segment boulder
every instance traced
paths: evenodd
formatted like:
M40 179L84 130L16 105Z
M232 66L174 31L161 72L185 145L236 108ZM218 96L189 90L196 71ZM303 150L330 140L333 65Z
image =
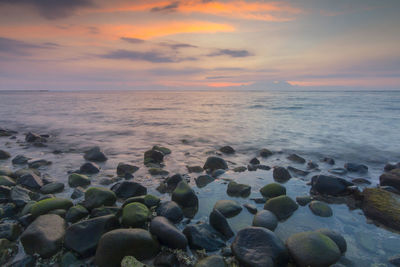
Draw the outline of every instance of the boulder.
M107 160L108 159L105 155L104 152L101 151L100 147L96 146L97 147L94 147L85 152L84 157L84 159L89 160L87 161L103 162Z
M77 199L83 197L85 192L85 189L81 187L76 187L78 188L74 188L73 193L72 191L71 198L73 199Z
M180 266L180 264L178 260L176 255L172 252L171 251L163 250L156 256L153 263L155 267L176 267Z
M256 214L257 212L258 211L256 206L248 203L244 203L246 204L243 204L243 208L244 207L252 214Z
M148 171L151 175L156 176L156 175L165 176L169 174L169 172L158 167L151 167L153 168L149 168Z
M170 149L159 145L154 145L152 148L152 150L159 151L161 152L165 155L171 154L173 152Z
M164 153L160 152L162 151L155 150L151 149L153 150L149 150L144 153L144 163L145 165L150 164L159 164L163 162L164 157Z
M209 266L218 267L226 267L228 266L225 262L223 257L218 255L213 255L204 258L197 262L194 267L211 267Z
M91 182L89 178L85 175L76 173L71 173L73 174L69 175L68 180L69 186L74 188L75 187L81 186L83 187L89 185Z
M147 193L147 188L138 183L131 181L123 181L118 183L111 187L111 190L115 193L118 198L126 199L132 197L144 195L148 194Z
M17 178L17 183L21 185L25 186L31 189L38 190L43 186L43 182L41 178L37 175L33 173L27 173Z
M212 227L219 232L226 238L229 239L234 236L234 233L231 228L227 220L223 214L216 209L214 209L210 214L209 218L209 222Z
M34 160L28 162L28 167L33 169L37 169L45 166L51 165L53 163L50 161L48 161L44 159L38 159Z
M259 165L260 163L260 161L255 157L256 158L253 158L248 162L252 165Z
M185 181L181 181L172 193L171 200L177 203L182 209L185 216L191 218L194 216L197 211L198 207L198 198L194 191Z
M277 166L278 167L274 167L273 172L273 177L275 181L282 183L286 182L292 177L286 168Z
M171 221L171 222L176 223L180 222L183 218L183 214L182 210L177 203L176 203L172 201L168 201L161 203L161 204L157 209L157 215L165 217Z
M321 175L317 175L312 177L311 182L311 188L310 192L313 194L317 194L334 196L338 196L347 195L350 193L348 189L348 187L354 185L354 184L345 180L344 179L332 176Z
M291 166L288 166L287 169L289 171L295 175L302 176L307 176L310 172L298 169Z
M211 176L215 178L219 177L220 176L226 172L226 171L222 169L218 169L213 171L212 172Z
M215 180L216 179L209 175L201 175L196 179L195 180L196 184L198 188L202 188L204 187Z
M105 188L97 187L92 187L85 191L85 198L84 205L88 210L102 206L113 206L116 201L116 196L114 192Z
M260 189L260 192L266 199L276 197L282 195L286 195L286 188L283 186L277 183L273 183L266 185Z
M235 216L241 212L243 210L242 209L241 205L237 202L233 200L218 200L214 206L214 209L219 211L221 213L227 218L230 218Z
M225 246L225 244L222 240L222 236L212 228L209 224L203 223L192 225L187 226L183 231L183 233L186 237L188 241L189 247L196 250L203 249L208 252L212 252L217 250Z
M392 186L398 190L400 190L400 168L395 168L397 169L393 169L388 172L383 173L380 177L380 185L383 186Z
M156 216L158 217L153 218L150 224L150 228L149 229L151 233L157 237L160 243L170 248L175 249L180 249L185 250L188 243L186 236L182 233L166 218L161 216Z
M264 209L268 210L274 213L278 219L279 220L284 220L290 217L298 208L298 206L294 200L287 196L277 196L279 197L272 198L267 201L264 206Z
M95 262L99 267L119 267L122 260L125 256L134 256L136 259L141 260L154 257L159 251L160 247L158 243L151 235L148 231L141 229L117 229L106 233L101 237L96 251Z
M11 190L9 194L12 201L16 206L21 207L25 206L27 203L31 201L31 197L30 196L31 192L29 190L19 186L14 186Z
M296 197L296 201L300 206L304 206L308 204L312 201L312 197L307 195L303 196Z
M153 207L158 206L160 202L160 198L156 197L156 196L148 194L149 195L145 195L133 197L126 199L123 204L123 207L131 203L137 202L141 203L145 205L149 208Z
M140 228L144 227L150 216L150 211L144 204L136 202L135 203L131 203L127 205L123 208L122 215L122 223L124 226L136 228Z
M305 159L300 156L296 154L292 154L288 156L287 159L294 162L301 164L303 164L307 161Z
M25 140L26 142L35 143L33 142L38 142L42 143L47 141L45 137L43 137L40 135L36 133L30 132L29 131L27 135L26 133Z
M203 169L211 171L211 172L218 169L228 169L228 166L225 160L219 157L211 156L213 157L208 157L203 167Z
M253 220L252 225L256 227L262 227L266 228L271 231L274 231L276 228L278 224L278 220L276 216L271 212L267 210L261 210L255 215Z
M64 184L60 182L54 182L47 184L43 186L40 188L40 192L43 194L50 194L59 193L63 191L64 189Z
M7 176L0 175L0 186L6 186L11 187L16 185L15 181L11 178Z
M63 240L65 233L66 224L64 220L60 216L53 214L46 214L39 217L29 225L23 233L20 239L26 253L30 255L37 253L43 258L48 258L52 256L56 253L61 249Z
M132 174L139 170L139 167L129 164L123 163L119 163L117 167L117 175L120 176L125 176L125 174Z
M71 223L75 223L80 220L86 217L89 213L87 209L81 205L78 205L71 207L67 212L65 217L66 221Z
M356 172L361 173L363 174L368 172L368 167L366 165L355 163L345 163L344 166L345 170L346 169L350 172Z
M83 257L87 257L95 254L97 245L100 239L103 234L119 227L119 221L115 216L111 215L99 217L83 221L73 224L67 228L65 236L64 246L68 249L73 251L77 253Z
M102 207L92 209L90 213L90 218L101 217L101 216L112 215L116 216L117 218L121 216L122 212L122 210L120 207L112 206L100 206Z
M240 184L233 181L230 181L227 187L227 193L229 196L242 197L247 197L250 195L251 191L251 187L248 185L244 184Z
M303 233L298 233L291 236L287 239L286 244L290 254L298 266L304 267L311 266L309 267L320 266L330 266L338 261L341 256L340 250L334 241L327 236L321 233L313 232L301 232Z
M282 241L271 231L265 228L259 227L249 227L243 229L238 232L231 246L232 252L241 265L246 266L258 267L277 266L286 266L289 259L288 253Z
M171 176L170 176L165 179L165 183L166 183L168 187L168 191L171 192L174 190L181 181L184 181L184 177L180 174L175 174Z
M266 158L274 154L269 150L265 148L264 148L259 151L259 155L264 158Z
M55 198L49 198L41 200L32 205L31 210L32 216L37 217L41 215L49 213L51 211L59 209L68 210L73 204L70 200L61 198L57 198L53 197Z
M329 229L319 229L315 231L315 232L323 234L327 236L335 242L339 249L342 254L346 252L347 250L347 243L343 236L339 233Z
M225 154L234 154L235 152L235 150L230 146L224 146L222 147L218 150Z
M9 158L11 157L10 153L6 152L8 151L0 150L0 160L4 160Z
M88 162L81 165L79 172L85 174L95 174L99 172L100 171L100 167L94 163L90 162Z
M316 169L320 166L316 163L312 161L309 161L307 164L307 168L311 170Z
M200 166L186 166L187 169L189 173L200 173L204 171L204 169Z
M329 205L323 202L315 200L314 200L309 203L309 207L312 212L316 215L322 217L331 217L333 214L333 212Z
M15 156L12 160L12 164L17 165L22 165L28 163L28 161L32 158L29 158L23 155L19 155Z

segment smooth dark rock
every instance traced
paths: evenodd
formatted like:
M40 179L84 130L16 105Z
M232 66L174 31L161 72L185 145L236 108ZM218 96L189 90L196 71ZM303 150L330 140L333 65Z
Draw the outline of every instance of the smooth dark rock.
M217 250L225 246L225 244L222 240L220 234L213 229L209 224L203 223L199 223L199 224L187 226L183 231L184 234L187 238L190 248L195 249L203 249L208 252L212 252Z
M84 218L89 214L88 210L84 207L80 205L76 205L76 206L71 207L67 212L65 217L66 221L71 223L75 223L80 220Z
M68 179L68 183L70 187L86 186L90 184L91 182L89 178L85 175L76 173L73 173L69 175Z
M139 167L129 164L123 163L119 163L117 167L117 175L119 176L123 176L127 174L132 174L139 170Z
M158 164L163 162L164 157L164 153L160 152L162 151L154 150L149 150L144 153L144 164L146 165L150 163Z
M348 170L349 172L353 172L366 173L368 172L368 167L366 165L355 163L346 163L344 166L344 168Z
M215 178L216 178L224 174L225 172L226 171L222 169L218 169L213 171L212 172L211 176Z
M284 220L290 217L298 208L298 206L295 201L294 201L289 197L285 195L284 195L269 199L264 205L264 209L268 210L274 213L279 220Z
M141 203L135 202L136 203L131 203L127 205L123 208L122 217L122 223L124 226L136 228L144 228L150 216L150 211L145 205Z
M100 171L100 167L94 163L90 162L86 162L88 163L84 163L80 168L79 172L85 174L95 174L99 172Z
M47 141L45 137L43 137L40 135L32 132L28 132L28 134L26 134L25 139L26 142L31 142L29 143L38 142L45 142Z
M322 159L321 160L321 161L331 165L334 165L335 164L335 160L332 158L326 157Z
M161 176L165 176L169 174L169 172L158 167L151 167L153 168L149 168L148 171L151 175L155 176L159 175Z
M161 152L165 155L171 154L173 152L170 149L159 145L154 145L152 148L152 150L159 151Z
M113 215L118 218L119 217L120 217L122 213L122 209L120 207L112 206L100 206L102 207L95 208L91 210L90 214L90 218L94 218L109 215Z
M195 267L211 267L209 266L216 267L226 267L228 266L225 262L223 257L218 255L212 255L202 259L195 264Z
M356 178L352 180L352 183L357 184L361 184L370 185L371 183L370 181L364 178Z
M77 199L83 197L85 192L85 190L81 187L76 187L78 188L74 188L72 195L71 193L71 198L73 199Z
M335 242L339 249L342 254L346 252L347 250L347 243L343 236L339 233L329 229L319 229L315 231L315 232L323 234L327 236Z
M251 187L248 185L244 184L240 184L233 181L230 181L227 187L227 193L229 196L242 197L247 197L250 195L251 191Z
M333 214L333 212L331 208L327 204L320 201L314 200L309 203L309 207L312 212L316 215L322 217L331 217Z
M277 166L279 167L274 167L273 172L273 177L275 181L282 183L287 182L291 177L291 176L287 169L283 167L281 167Z
M391 257L387 260L393 265L397 267L398 266L400 266L400 254L396 255L392 257Z
M196 179L195 180L196 184L198 188L202 188L206 186L208 184L214 181L216 179L214 178L209 175L201 175Z
M340 175L345 175L347 172L348 171L344 168L335 168L333 169L329 169L328 171L333 174Z
M269 150L265 148L264 148L259 151L259 155L264 158L266 158L274 154Z
M266 210L262 210L258 212L257 213L253 219L252 225L256 227L263 227L268 229L269 230L274 231L276 228L278 224L278 220L276 216L270 211Z
M219 151L223 152L221 153L230 154L234 154L235 152L235 150L230 146L224 146L219 149Z
M176 255L169 251L165 250L163 251L161 251L155 258L153 263L155 267L176 267L180 266L177 258Z
M317 175L312 177L311 184L311 193L316 194L336 196L346 195L350 193L349 192L348 187L354 185L354 184L347 181L341 178L336 177L332 176L321 175Z
M48 194L59 193L63 191L64 189L64 184L59 182L55 182L44 185L40 188L40 192L43 194Z
M218 200L214 206L214 209L218 210L221 213L227 218L230 218L235 216L241 212L243 210L242 209L241 205L237 202L233 200Z
M59 198L51 197L53 198L49 198L41 200L33 204L31 208L31 212L34 217L38 217L39 216L50 212L51 211L60 209L64 210L68 210L69 208L73 206L73 204L69 199Z
M240 167L236 167L232 170L235 172L245 172L247 169L247 167L243 166L238 166Z
M85 191L85 198L84 205L88 210L102 206L113 206L116 201L116 196L114 192L105 188L96 187L92 187Z
M104 152L101 151L100 147L96 146L97 147L94 147L85 152L84 157L84 159L89 160L87 161L103 162L107 160L108 159L105 155Z
M300 206L304 206L308 204L312 201L312 197L307 195L306 196L302 196L296 197L296 201Z
M380 185L383 186L391 186L397 189L398 190L400 190L400 168L395 168L397 169L392 169L391 171L383 173L380 177L379 179L380 181Z
M14 223L3 223L1 224L0 225L0 239L3 238L4 238L10 241L14 241L18 238L22 231L19 225Z
M288 156L287 159L294 162L298 163L303 164L307 161L306 160L300 156L296 154L292 154Z
M38 190L43 186L43 182L41 178L33 173L28 173L26 174L21 176L17 178L17 183L32 189Z
M156 216L158 217L153 218L150 224L150 228L149 229L151 233L157 237L161 244L163 244L170 248L175 249L185 249L188 243L186 236L182 233L166 218L161 216Z
M30 158L26 157L23 155L19 155L15 156L12 160L12 163L15 165L22 165L27 163Z
M234 234L227 220L224 215L220 212L218 210L214 209L210 214L209 218L209 222L212 227L219 232L228 239L229 239L234 236Z
M257 212L257 207L251 204L247 203L243 204L243 206L244 207L252 214L256 214Z
M159 205L161 200L157 197L153 195L147 194L149 195L145 195L133 197L126 199L124 203L123 202L123 207L128 204L130 203L137 202L141 203L145 205L149 208L154 207Z
M7 159L11 157L11 154L9 152L2 150L0 150L0 160L4 160Z
M225 160L221 158L213 156L212 157L208 157L203 167L203 169L211 171L211 172L218 169L228 169L228 166Z
M33 169L37 169L45 166L51 165L52 163L53 162L42 159L36 159L38 160L33 160L28 162L28 167Z
M31 202L30 191L27 189L23 188L19 186L16 186L12 188L10 193L10 197L14 204L15 203L18 207L22 207L25 206L30 200Z
M204 171L204 169L200 166L186 166L187 169L189 173L200 173Z
M172 201L168 201L161 203L159 207L157 209L157 215L166 217L168 219L174 223L176 223L180 222L183 218L183 214L182 210L177 203L176 203Z
M184 181L184 179L182 175L180 174L175 174L165 179L165 183L166 183L168 187L168 191L173 191L181 181Z
M0 137L8 137L13 135L18 133L15 131L0 127Z
M197 211L198 207L198 198L194 191L185 181L181 181L177 186L175 190L172 193L171 200L177 203L182 209L185 216L191 218L194 216Z
M312 161L309 161L307 164L307 168L313 170L311 169L315 169L319 167L318 164Z
M288 171L289 171L296 175L301 176L306 176L310 173L307 171L302 170L289 166L287 167Z
M132 181L123 181L118 183L111 187L111 190L115 193L118 198L126 199L132 197L144 195L148 194L147 193L147 188L140 184Z
M7 176L0 175L0 186L6 186L11 187L16 185L15 181L11 178Z
M260 189L260 192L266 199L276 197L282 195L286 195L286 188L280 184L276 183L273 183L266 185Z

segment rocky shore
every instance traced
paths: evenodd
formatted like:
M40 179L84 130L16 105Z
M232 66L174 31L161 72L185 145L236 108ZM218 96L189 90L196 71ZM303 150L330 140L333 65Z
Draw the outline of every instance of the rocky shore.
M338 167L333 158L321 158L320 162L312 162L296 154L279 154L294 166L268 166L261 162L277 153L264 148L255 151L247 166L238 166L232 163L232 158L237 152L232 146L223 146L212 155L205 156L203 166L187 166L187 173L170 174L165 163L165 157L173 157L173 149L157 145L143 152L143 163L138 166L121 161L115 168L115 176L102 178L99 186L92 185L92 176L101 172L100 164L110 159L100 147L93 147L82 153L82 163L79 168L69 170L67 184L46 175L45 170L54 163L45 159L32 159L28 153L15 155L0 146L0 266L98 266L102 267L123 266L256 266L357 266L343 263L348 247L346 239L340 232L325 228L295 233L284 241L273 232L277 227L302 209L309 209L314 216L325 218L335 216L332 205L343 204L363 212L367 219L397 235L400 231L400 163L383 165L379 186L369 186L372 182L363 178L346 179L341 177L345 173L368 174L368 166L361 163L348 162ZM204 221L193 219L199 211L199 198L196 189L211 187L215 181L222 181L226 191L219 193L213 206L206 212L210 215ZM273 182L264 184L255 195L251 185L223 177L227 172L238 173L259 171L272 172ZM309 194L294 197L288 196L285 184L290 180L311 175L308 185ZM24 145L44 149L51 140L50 135L30 132L25 134ZM144 167L150 175L159 177L159 184L155 185L158 194L149 194L150 189L137 181L136 172ZM248 210L251 223L236 231L229 220ZM0 137L15 143L17 132L0 127ZM400 266L400 254L387 259L386 264ZM330 175L322 174L319 165L329 166ZM243 205L234 199L247 199ZM68 198L64 197L66 191L71 192ZM195 187L189 179L194 176Z

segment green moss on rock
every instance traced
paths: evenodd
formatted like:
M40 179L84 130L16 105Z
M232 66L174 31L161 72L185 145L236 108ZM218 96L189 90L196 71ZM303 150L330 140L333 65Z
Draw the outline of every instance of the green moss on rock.
M286 188L283 186L277 183L272 183L267 185L266 185L260 189L260 193L266 198L271 198L283 195L286 195Z
M137 228L144 227L150 215L150 212L148 208L143 204L138 202L134 202L127 205L123 208L122 217L122 224L129 227Z
M38 216L49 213L50 211L59 209L68 210L73 204L70 200L61 198L50 198L39 201L32 205L31 210L31 212L34 217L38 217Z

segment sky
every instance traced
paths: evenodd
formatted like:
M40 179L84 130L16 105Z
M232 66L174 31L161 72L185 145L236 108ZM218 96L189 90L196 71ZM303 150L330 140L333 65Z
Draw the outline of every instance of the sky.
M320 90L400 90L400 0L287 0L283 1L239 0L123 0L0 0L0 90L99 90L196 89L291 90L313 89Z

